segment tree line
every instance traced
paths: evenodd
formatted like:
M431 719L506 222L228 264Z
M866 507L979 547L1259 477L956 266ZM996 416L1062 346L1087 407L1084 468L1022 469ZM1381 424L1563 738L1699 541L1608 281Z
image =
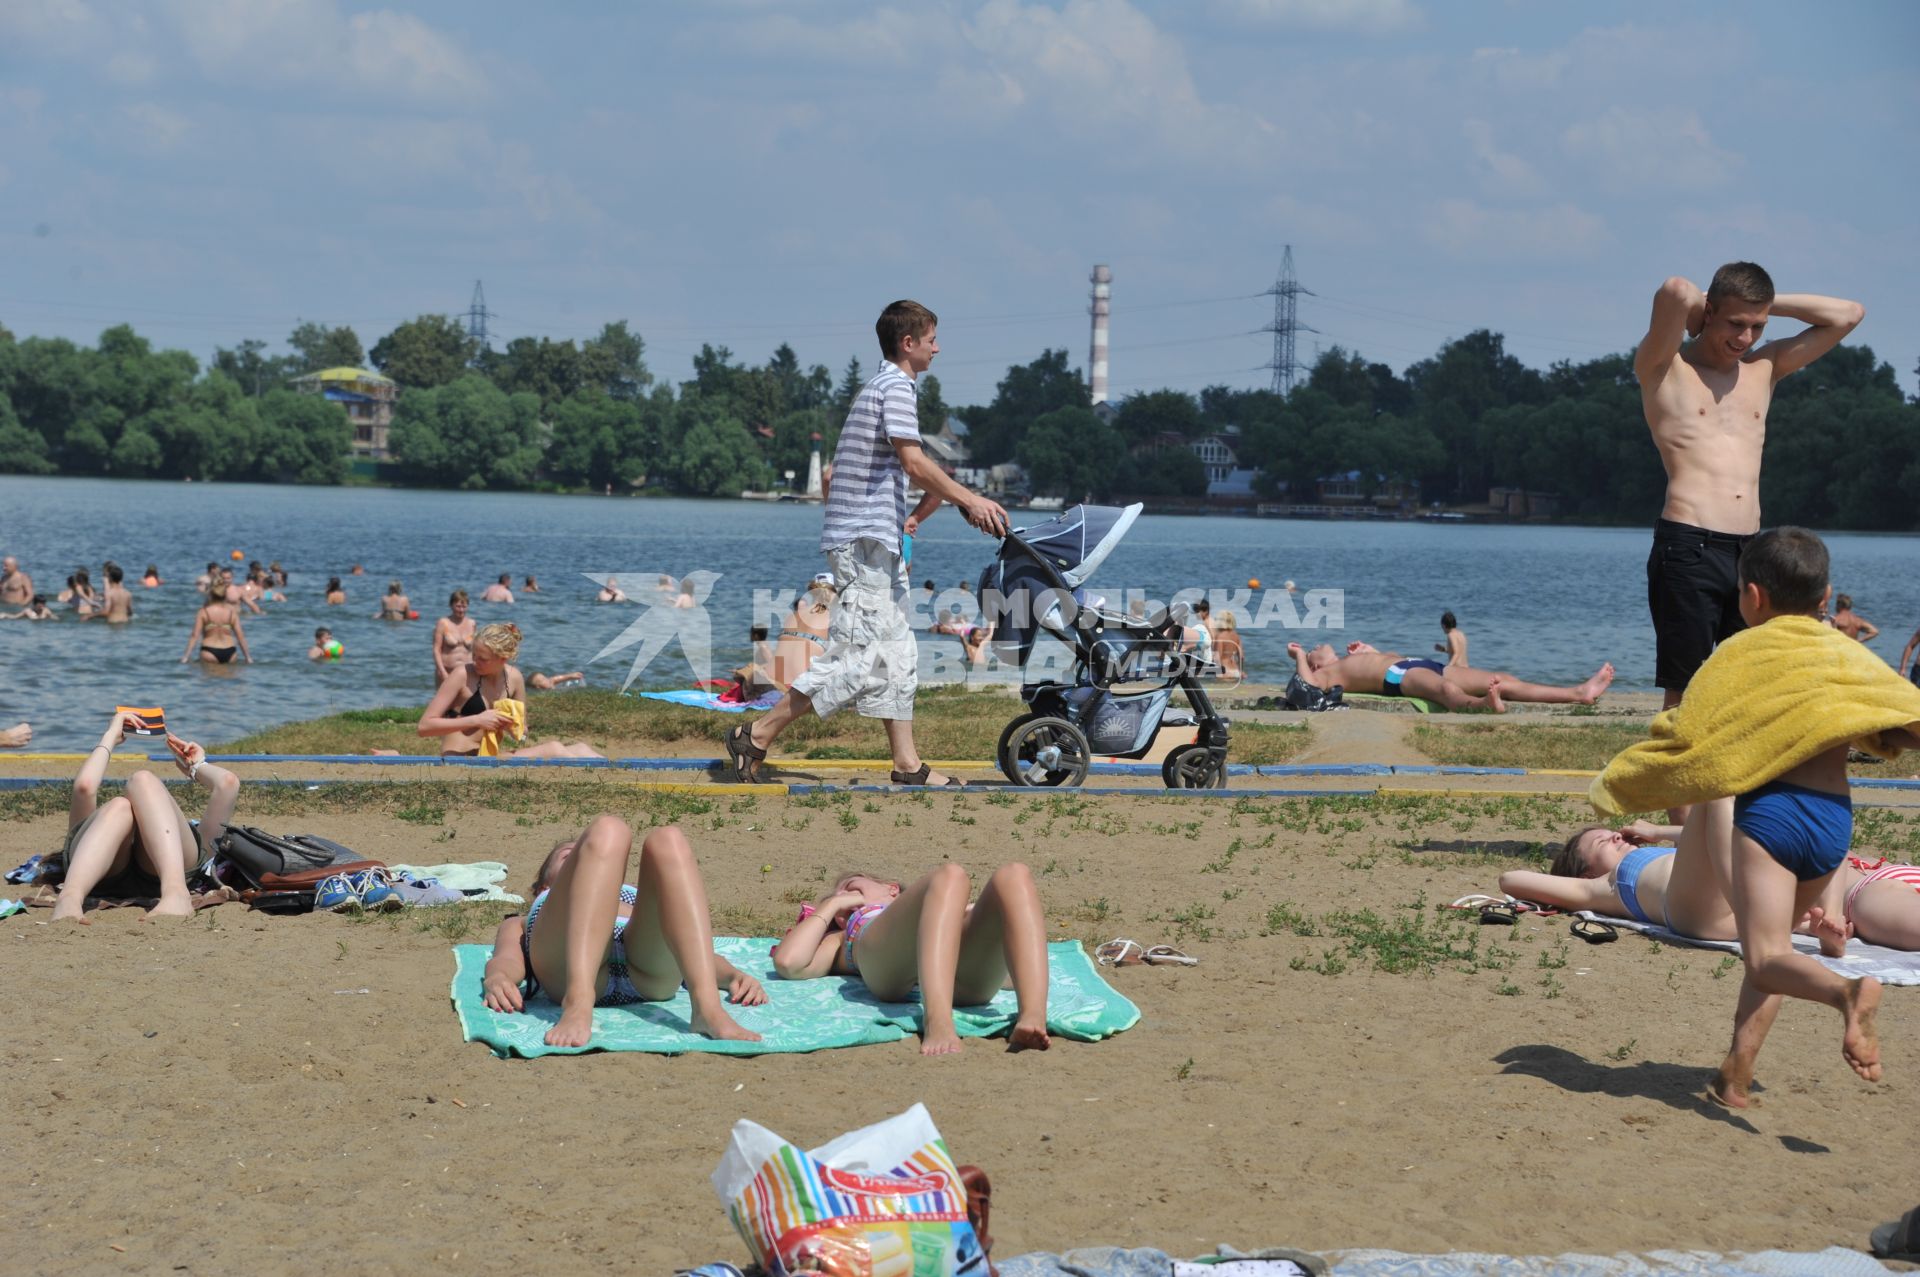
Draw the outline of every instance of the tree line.
M260 339L217 350L206 368L185 351L156 349L127 325L107 329L94 347L0 331L0 472L330 483L345 481L352 431L340 405L289 389L290 379L331 366L373 366L402 386L388 438L392 476L407 484L464 488L627 488L645 483L692 495L725 496L784 485L788 471L804 477L815 440L829 458L847 409L867 374L857 357L837 376L782 343L762 365L744 364L725 346L703 345L687 382L660 384L646 365L644 340L622 320L583 341L519 337L498 350L478 348L455 318L429 314L401 324L366 350L352 329L302 322L278 354ZM1169 389L1138 394L1099 412L1063 348L1007 370L989 403L949 408L933 375L920 382L922 432L964 422L975 467L1019 462L1034 492L1106 500L1204 497L1207 473L1186 443L1213 434L1227 439L1263 498L1311 502L1319 479L1356 471L1363 491L1417 479L1424 502L1470 505L1501 485L1557 494L1563 517L1602 522L1651 520L1661 504L1665 476L1647 433L1628 352L1534 370L1506 352L1502 335L1483 330L1449 342L1401 372L1338 347L1325 351L1290 394L1212 386L1195 395ZM1920 405L1905 399L1890 368L1864 346L1842 346L1778 387L1770 417L1761 498L1769 521L1878 530L1920 530Z

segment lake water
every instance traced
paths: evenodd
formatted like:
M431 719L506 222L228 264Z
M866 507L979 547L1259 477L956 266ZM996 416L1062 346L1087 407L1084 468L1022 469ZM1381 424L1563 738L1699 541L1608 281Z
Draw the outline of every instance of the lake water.
M162 704L176 729L210 742L347 708L424 703L431 691L430 632L453 587L478 594L502 572L537 575L543 590L512 605L474 603L479 623L512 618L527 635L519 663L526 672L585 669L590 685L618 687L628 675L630 652L587 663L641 612L636 606L595 604L589 574L618 573L628 593L642 593L661 573L718 572L709 600L716 672L746 659L755 590L795 590L818 570L819 507L741 502L0 477L0 554L14 554L51 598L72 570L113 558L127 570L137 606L133 624L0 622L0 720L33 722L36 747L62 749L90 745L115 703ZM1381 648L1424 655L1440 637L1438 615L1451 608L1471 638L1473 663L1545 682L1577 682L1611 659L1623 689L1651 689L1654 653L1644 594L1648 529L1480 526L1144 516L1091 583L1111 600L1138 589L1159 600L1188 587L1245 591L1247 580L1342 591L1345 627L1334 634L1271 627L1242 633L1252 678L1283 679L1288 639L1366 640ZM248 559L279 560L292 576L287 600L243 621L256 664L210 669L179 663L199 600L190 584L210 558L225 562L235 548ZM1886 632L1872 647L1893 661L1920 618L1920 541L1908 536L1832 535L1836 586ZM977 579L996 547L946 509L916 538L912 577L950 587ZM390 624L370 619L389 579L401 579L424 620ZM315 626L325 624L346 646L343 661L315 666L304 659ZM687 664L672 649L649 666L639 685L686 683ZM349 605L324 605L326 577L346 577ZM141 590L136 579L151 561L168 584ZM1016 527L1048 517L1015 513Z

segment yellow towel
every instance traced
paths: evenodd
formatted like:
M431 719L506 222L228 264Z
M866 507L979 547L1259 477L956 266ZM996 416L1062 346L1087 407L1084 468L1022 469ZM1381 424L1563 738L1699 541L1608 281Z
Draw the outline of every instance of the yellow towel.
M488 731L483 733L478 751L480 757L500 757L504 736L510 736L512 745L523 742L526 735L526 705L522 702L511 697L494 700L489 708L500 712L512 719L512 725L504 732Z
M1748 792L1834 747L1850 743L1884 758L1899 754L1901 746L1884 743L1880 733L1920 722L1920 691L1865 646L1810 617L1784 615L1737 634L1721 645L1690 681L1682 703L1654 718L1649 737L1616 755L1589 788L1593 806L1608 816L1656 810Z

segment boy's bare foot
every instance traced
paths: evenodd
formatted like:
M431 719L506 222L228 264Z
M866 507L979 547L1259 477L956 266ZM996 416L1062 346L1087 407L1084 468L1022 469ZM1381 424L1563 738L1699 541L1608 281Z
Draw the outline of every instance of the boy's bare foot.
M1043 1051L1050 1049L1050 1039L1044 1019L1037 1022L1029 1022L1025 1018L1016 1021L1008 1037L1010 1051L1038 1050Z
M1835 918L1817 904L1809 910L1808 925L1819 944L1820 951L1825 957L1843 957L1851 930L1843 918Z
M164 896L143 916L147 920L162 918L191 918L195 912L191 896L183 894L177 897Z
M1881 996L1881 982L1872 977L1850 980L1846 1005L1843 1011L1846 1024L1843 1036L1843 1055L1855 1072L1865 1080L1880 1081L1882 1074L1876 1023L1876 1015Z
M962 1044L956 1032L949 1029L942 1032L927 1031L923 1035L921 1054L927 1056L958 1054L962 1051Z
M763 1040L760 1034L744 1028L732 1019L721 1006L717 1004L710 1009L694 1008L690 1016L690 1026L693 1032L714 1040L756 1042Z
M1501 696L1499 688L1500 681L1497 677L1489 678L1487 691L1485 697L1488 706L1494 713L1503 714L1507 711L1507 707Z
M1588 680L1575 688L1576 698L1580 703L1591 705L1596 702L1610 685L1615 675L1614 667L1610 663L1606 663Z
M582 1047L590 1044L592 1032L592 1017L593 1007L591 1003L584 1005L563 1005L561 1019L545 1034L543 1039L546 1045L558 1047Z
M1761 1101L1750 1096L1752 1078L1750 1073L1735 1065L1730 1057L1715 1073L1706 1088L1705 1098L1721 1107L1737 1111L1760 1107Z

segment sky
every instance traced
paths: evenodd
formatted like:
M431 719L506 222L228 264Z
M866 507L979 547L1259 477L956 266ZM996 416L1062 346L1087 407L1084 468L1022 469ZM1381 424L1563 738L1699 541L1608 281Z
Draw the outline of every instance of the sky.
M758 364L784 339L806 363L875 365L874 318L895 297L919 299L942 316L937 374L949 404L987 402L1007 367L1062 346L1085 369L1091 267L1112 266L1112 392L1270 385L1272 287L1289 244L1300 284L1298 358L1335 344L1403 370L1448 339L1485 326L1534 367L1631 349L1664 277L1706 279L1723 260L1758 260L1781 288L1860 299L1869 313L1851 341L1870 345L1912 392L1920 353L1920 6L1904 2L1568 5L1549 0L737 0L368 6L355 0L6 0L0 7L0 321L15 332L90 341L115 322L202 358L251 336L278 344L301 319L353 326L367 345L420 312L463 313L483 280L493 336L586 337L619 318L642 333L655 374L679 382L704 341Z

